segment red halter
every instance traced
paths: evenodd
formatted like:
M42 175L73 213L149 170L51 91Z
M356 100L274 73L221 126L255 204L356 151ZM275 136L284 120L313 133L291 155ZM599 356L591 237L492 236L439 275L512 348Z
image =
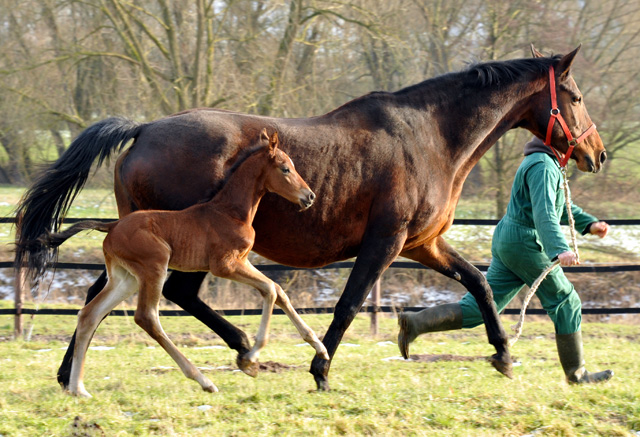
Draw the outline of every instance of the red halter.
M556 92L555 75L553 66L551 66L549 71L551 102L550 118L548 124L545 145L549 146L557 158L561 167L565 167L575 146L581 142L592 133L596 131L596 126L592 123L590 127L579 136L578 138L574 139L562 115L561 114L557 104ZM569 148L562 159L560 155L555 148L551 147L551 137L553 128L556 120L559 122L566 136Z

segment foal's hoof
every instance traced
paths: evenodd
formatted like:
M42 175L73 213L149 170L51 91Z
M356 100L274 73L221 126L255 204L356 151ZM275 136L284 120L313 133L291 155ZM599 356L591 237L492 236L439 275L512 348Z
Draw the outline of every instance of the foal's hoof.
M84 389L79 389L75 391L67 390L65 392L70 395L76 397L87 398L91 398L93 397L89 392Z
M512 361L510 357L504 360L498 359L498 354L495 354L488 359L491 364L497 371L511 379L513 379L513 370Z
M317 350L316 356L317 356L322 359L329 361L330 361L330 357L325 347L323 346L318 352Z
M207 392L211 393L215 393L219 391L217 387L212 383L210 383L210 385L203 386L202 389Z
M248 359L244 356L238 355L237 360L237 364L239 369L246 374L252 377L257 377L259 370L259 362L253 362Z

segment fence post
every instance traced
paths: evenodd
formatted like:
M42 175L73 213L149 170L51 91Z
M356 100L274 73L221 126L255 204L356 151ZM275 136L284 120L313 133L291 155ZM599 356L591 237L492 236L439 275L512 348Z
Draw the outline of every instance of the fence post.
M26 278L26 272L24 268L18 267L16 270L15 278L14 303L15 310L14 323L14 339L17 339L23 335L22 315L23 303L23 292L25 288Z
M374 337L378 335L378 314L380 306L380 289L381 287L379 278L375 283L372 290L372 301L371 324L370 328L371 334Z

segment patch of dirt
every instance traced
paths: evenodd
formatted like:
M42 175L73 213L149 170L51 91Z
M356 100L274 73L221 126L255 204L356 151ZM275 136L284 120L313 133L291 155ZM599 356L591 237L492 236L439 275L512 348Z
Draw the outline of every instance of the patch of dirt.
M268 361L263 363L263 362L259 363L259 368L261 372L281 373L285 371L294 369L302 367L306 367L306 365L289 365L271 361Z
M417 362L425 362L452 361L457 362L472 361L476 361L483 360L487 362L488 358L484 356L463 356L448 354L422 354L420 355L416 354L414 355L410 355L410 360Z

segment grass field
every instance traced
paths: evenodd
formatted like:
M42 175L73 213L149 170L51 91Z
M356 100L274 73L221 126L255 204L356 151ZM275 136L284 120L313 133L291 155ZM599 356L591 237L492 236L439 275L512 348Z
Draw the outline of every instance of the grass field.
M501 376L483 359L494 351L487 343L483 328L421 337L411 349L426 361L444 353L453 355L435 362L401 361L396 344L396 318L383 316L378 337L369 335L369 317L360 315L348 331L334 359L330 377L332 392L318 393L308 369L314 350L300 340L285 316L274 316L271 341L261 357L266 369L255 380L236 370L234 353L223 345L222 341L192 317L165 317L162 321L166 331L185 354L220 388L219 394L201 392L198 384L185 378L167 354L137 327L131 317L110 317L100 328L88 354L85 382L94 399L76 399L63 394L54 377L75 324L75 317L40 315L24 321L31 340L12 341L13 316L0 316L0 436L83 436L146 435L169 436L256 435L383 435L468 436L599 435L640 436L640 419L638 345L640 326L635 318L627 325L586 323L583 328L589 370L614 369L615 379L600 386L568 387L557 359L552 323L526 321L523 337L512 350L518 364L513 381ZM114 201L110 190L84 190L71 208L70 217L115 217ZM453 228L449 240L472 260L486 258L491 232L479 234L477 229L463 226ZM68 241L60 260L85 261L86 256L99 257L102 235L94 232ZM593 263L636 259L636 246L613 249L584 243L584 257ZM23 190L1 188L0 215L8 216ZM11 259L9 245L14 240L9 225L2 225L0 233L2 260ZM331 323L331 316L303 316L321 336ZM252 337L257 329L258 317L230 317ZM465 203L460 217L485 215ZM635 228L617 239L626 242L638 241ZM0 301L0 307L11 307L12 302Z
M308 369L314 350L301 342L285 316L274 316L271 341L260 358L270 369L253 379L235 370L235 354L192 317L165 317L162 321L166 331L186 355L219 387L220 393L204 393L196 382L186 379L166 353L135 325L131 317L110 317L99 327L87 359L85 385L95 398L79 399L63 394L54 378L76 318L72 316L37 316L26 325L33 324L30 341L8 341L12 332L12 316L0 316L0 386L0 436L134 435L183 436L240 435L383 435L474 436L579 435L640 436L640 365L638 361L639 325L584 324L588 369L612 368L616 374L610 382L595 386L568 386L556 357L552 323L527 321L522 339L511 350L518 363L513 381L501 376L482 358L492 354L482 328L429 335L418 339L410 351L426 358L428 354L454 354L447 359L433 362L403 361L398 359L396 319L383 316L376 339L369 334L369 317L361 314L348 331L334 359L330 377L332 391L318 393ZM331 315L306 315L305 319L320 335L329 327ZM257 330L257 316L230 317L252 337Z

